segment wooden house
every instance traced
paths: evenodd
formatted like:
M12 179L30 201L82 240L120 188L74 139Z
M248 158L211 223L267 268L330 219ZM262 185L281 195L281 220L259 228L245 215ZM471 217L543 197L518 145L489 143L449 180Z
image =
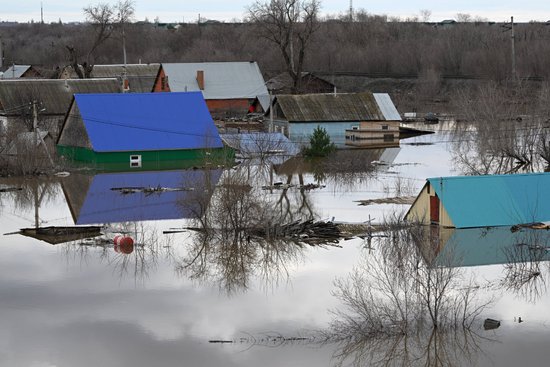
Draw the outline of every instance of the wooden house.
M407 221L420 223L428 225L433 224L445 227L464 228L502 226L509 226L529 223L550 221L550 173L534 173L532 174L500 175L466 176L428 178L426 183L405 217Z
M353 145L360 141L367 141L373 139L396 141L399 135L400 117L388 94L375 94L368 92L362 93L324 94L290 95L276 95L273 105L274 131L283 131L291 140L306 146L314 130L319 126L325 129L330 136L332 141L340 148Z
M42 131L47 131L56 139L74 94L97 93L116 93L121 91L119 82L115 79L85 79L79 80L33 79L21 78L10 80L0 80L0 120L3 126L0 130L7 130L12 127L18 131L30 131L33 125L33 102L36 102L36 106L38 118L38 125Z
M278 75L267 81L268 88L278 94L307 94L330 93L335 92L335 85L324 79L310 72L302 72L300 80L300 90L294 93L293 86L293 80L287 71Z
M117 78L125 92L137 93L160 92L169 92L170 90L167 79L161 64L156 63L150 64L129 64L125 65L121 64L105 65L98 64L93 67L91 74L91 78ZM78 76L71 66L67 66L60 72L59 79L77 79ZM125 76L126 82L122 81Z
M269 94L257 62L206 62L204 63L163 63L163 68L165 75L168 79L169 88L173 92L200 91L203 95L212 116L216 118L241 117L250 112L259 112L266 111L269 106Z
M219 135L200 92L186 93L132 93L110 94L76 94L71 104L57 143L58 152L67 158L93 165L100 169L115 170L141 170L183 167L188 162L205 161L206 158L221 158L226 153Z
M0 75L0 79L8 79L31 78L57 78L59 73L59 69L49 69L41 66L33 65L11 65L5 72Z

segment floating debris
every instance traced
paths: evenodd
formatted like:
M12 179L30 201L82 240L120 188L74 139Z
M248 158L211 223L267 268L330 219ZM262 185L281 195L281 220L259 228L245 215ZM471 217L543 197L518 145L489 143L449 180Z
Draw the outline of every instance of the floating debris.
M188 191L193 191L195 188L174 188L162 187L159 186L155 187L115 187L110 189L114 191L118 191L122 194L144 193L148 195L155 193L169 192Z
M85 226L63 227L49 226L51 227L25 228L19 230L21 231L6 234L4 235L15 234L19 234L47 242L51 244L56 244L96 237L102 235L101 231L103 227L97 226Z
M3 192L12 192L24 190L22 188L16 187L7 187L5 188L0 188L0 193Z
M209 340L209 343L214 343L223 344L234 343L234 341L230 340Z
M265 190L283 190L291 188L297 186L293 184L285 184L281 182L277 182L272 185L268 185L262 186L262 189Z
M483 325L485 330L490 330L497 329L500 325L500 321L488 318L484 320L484 325Z
M299 186L298 185L298 189L308 191L312 190L317 189L325 188L326 186L324 185L312 183L311 183L303 185Z
M533 222L535 223L531 223L514 225L510 228L511 232L516 232L522 229L522 228L535 229L541 229L550 230L550 223L540 222Z
M286 224L276 224L267 226L264 228L255 228L248 231L251 236L266 238L271 238L288 239L300 243L304 243L312 246L317 245L327 245L341 247L338 244L341 239L349 237L349 234L342 232L336 224L330 221L320 221L314 222L313 220L301 221L300 220Z
M394 197L374 199L362 200L354 201L360 203L357 205L361 206L365 206L375 204L392 204L409 205L413 204L416 198L417 197L411 196L404 196L400 197Z

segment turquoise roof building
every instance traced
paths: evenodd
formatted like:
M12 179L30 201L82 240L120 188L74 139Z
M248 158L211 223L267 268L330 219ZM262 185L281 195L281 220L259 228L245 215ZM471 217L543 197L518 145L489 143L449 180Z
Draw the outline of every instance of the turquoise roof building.
M425 224L436 224L447 227L464 228L503 226L550 221L550 173L531 173L533 174L466 176L427 178L427 182L406 215L407 221L415 221Z

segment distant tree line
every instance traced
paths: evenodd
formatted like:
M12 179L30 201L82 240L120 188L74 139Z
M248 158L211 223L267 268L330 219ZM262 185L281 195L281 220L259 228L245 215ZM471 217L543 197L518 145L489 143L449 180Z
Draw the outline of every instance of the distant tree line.
M353 21L347 16L318 19L315 30L308 42L301 70L310 71L370 73L384 75L415 75L435 77L450 76L471 76L497 80L509 78L512 73L511 35L509 29L498 23L472 22L449 24L428 23L417 21L391 21L385 16L371 15L364 11L355 12ZM258 34L258 18L240 23L220 23L182 24L173 30L147 22L127 23L124 28L128 63L231 61L256 60L267 77L289 69L278 47ZM0 36L4 45L4 68L11 64L35 64L52 67L69 65L75 61L74 55L83 55L88 63L123 63L122 37L118 31L97 47L97 24L90 22L83 24L44 24L36 23L0 26ZM515 44L517 76L548 78L550 73L550 25L535 22L515 24ZM93 61L87 53L94 48Z

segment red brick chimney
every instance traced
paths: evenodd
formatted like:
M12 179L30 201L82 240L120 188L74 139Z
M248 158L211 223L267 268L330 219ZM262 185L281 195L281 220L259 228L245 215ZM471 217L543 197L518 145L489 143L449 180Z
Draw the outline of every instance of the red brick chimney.
M202 70L197 70L197 75L196 77L198 85L200 90L204 90L204 71Z

